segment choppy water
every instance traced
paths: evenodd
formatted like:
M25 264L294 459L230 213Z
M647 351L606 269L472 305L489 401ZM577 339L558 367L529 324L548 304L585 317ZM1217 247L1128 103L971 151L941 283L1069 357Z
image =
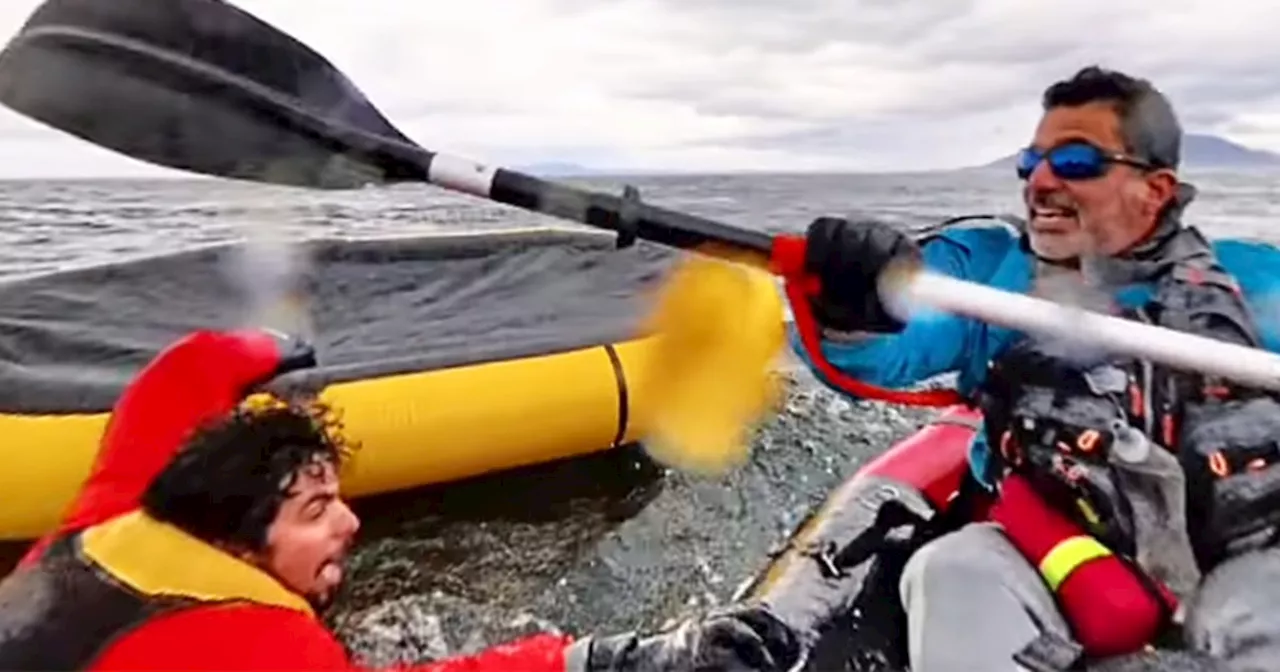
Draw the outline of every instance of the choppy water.
M344 638L369 662L409 661L472 650L531 629L561 629L576 633L655 627L669 619L726 600L736 586L761 567L766 555L825 494L866 459L916 429L929 413L847 402L802 380L797 384L784 412L759 431L752 462L735 474L718 480L695 479L657 469L638 452L619 451L362 504L366 534L353 564L351 591L332 618ZM0 277L52 270L244 237L249 231L284 231L286 237L393 234L564 223L428 187L317 192L217 181L0 182ZM916 228L959 214L1018 211L1018 183L1004 173L975 172L927 175L785 175L601 178L574 181L615 192L628 181L656 204L770 231L801 230L813 217L826 214L872 214ZM1202 194L1187 216L1212 234L1276 239L1280 173L1219 173L1192 175Z
M119 259L123 255L158 252L241 237L246 230L276 225L293 235L373 235L563 223L550 218L431 187L408 186L357 191L321 192L224 181L97 181L0 181L0 274L49 270L73 264ZM613 192L626 183L636 184L647 201L744 226L773 231L800 230L814 217L826 214L864 214L878 216L910 226L924 226L956 214L1019 210L1018 183L1004 172L974 171L949 173L898 175L821 175L655 176L578 179L573 182ZM1212 233L1276 238L1280 172L1214 172L1189 175L1202 194L1191 210L1191 219Z

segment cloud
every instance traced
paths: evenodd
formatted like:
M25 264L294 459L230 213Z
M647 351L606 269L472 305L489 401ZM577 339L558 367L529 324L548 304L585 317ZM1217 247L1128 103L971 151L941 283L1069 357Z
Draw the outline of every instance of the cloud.
M1070 3L1031 3L1024 0L949 0L940 3L885 0L474 0L442 7L417 0L233 0L239 5L310 44L336 64L406 133L428 147L501 163L564 161L623 168L689 170L881 170L941 168L982 163L1025 142L1038 116L1038 97L1047 84L1095 61L1147 76L1171 96L1188 130L1226 133L1239 142L1280 150L1280 76L1270 69L1280 56L1271 28L1280 21L1280 4L1258 3L1232 10L1213 0L1080 0ZM149 172L146 167L7 113L0 115L0 159L0 175L71 172ZM0 33L11 34L37 4L29 0L8 0L0 6Z

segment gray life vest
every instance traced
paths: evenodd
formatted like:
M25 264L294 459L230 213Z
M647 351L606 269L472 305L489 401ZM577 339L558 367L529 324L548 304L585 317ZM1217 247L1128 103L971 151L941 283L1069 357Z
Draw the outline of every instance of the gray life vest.
M1280 470L1266 468L1275 460L1275 439L1280 436L1280 404L1271 395L1192 372L1176 371L1145 361L1092 350L1086 344L1024 338L990 364L986 383L979 394L993 456L994 480L1011 469L1029 475L1045 495L1118 554L1133 559L1181 596L1193 589L1203 571L1221 559L1245 530L1258 543L1269 543L1280 502ZM1236 282L1218 263L1208 242L1197 230L1173 224L1130 258L1087 261L1081 271L1108 288L1143 282L1153 289L1146 304L1119 312L1126 318L1259 348L1257 326ZM1252 479L1246 487L1228 477L1243 468L1267 474L1275 486Z

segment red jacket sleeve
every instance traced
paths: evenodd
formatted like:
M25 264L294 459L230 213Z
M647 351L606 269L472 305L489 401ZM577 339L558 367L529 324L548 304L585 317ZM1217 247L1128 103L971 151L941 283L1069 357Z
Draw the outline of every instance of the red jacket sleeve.
M90 475L55 533L41 540L23 559L24 564L38 556L53 536L88 527L135 508L148 484L158 474L192 430L205 421L230 411L241 400L248 386L272 376L282 360L275 339L265 331L216 332L199 331L186 336L157 355L124 390L112 412Z
M194 608L155 618L120 638L103 652L91 669L98 670L139 670L206 671L313 670L318 671L351 670L351 665L344 649L322 624L309 615L289 609L240 604Z
M123 637L105 651L93 666L93 670L118 670L161 669L175 671L341 670L345 672L371 672L352 663L342 646L320 622L302 613L289 610L251 605L205 607L178 612L152 621ZM386 672L565 672L564 649L571 642L570 638L550 635L534 635L475 655L391 670Z
M548 634L535 635L495 646L472 656L461 656L402 669L402 672L553 672L566 672L565 649L574 642L571 637Z

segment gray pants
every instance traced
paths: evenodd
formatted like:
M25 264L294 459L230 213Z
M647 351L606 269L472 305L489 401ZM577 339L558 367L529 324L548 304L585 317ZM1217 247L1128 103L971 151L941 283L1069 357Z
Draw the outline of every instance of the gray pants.
M926 544L906 565L900 585L908 623L908 644L912 672L1024 672L1011 657L1044 630L1069 638L1069 630L1043 580L995 526L975 523ZM1280 548L1246 554L1222 563L1207 576L1187 609L1186 630L1189 647L1227 660L1235 671L1280 671Z

